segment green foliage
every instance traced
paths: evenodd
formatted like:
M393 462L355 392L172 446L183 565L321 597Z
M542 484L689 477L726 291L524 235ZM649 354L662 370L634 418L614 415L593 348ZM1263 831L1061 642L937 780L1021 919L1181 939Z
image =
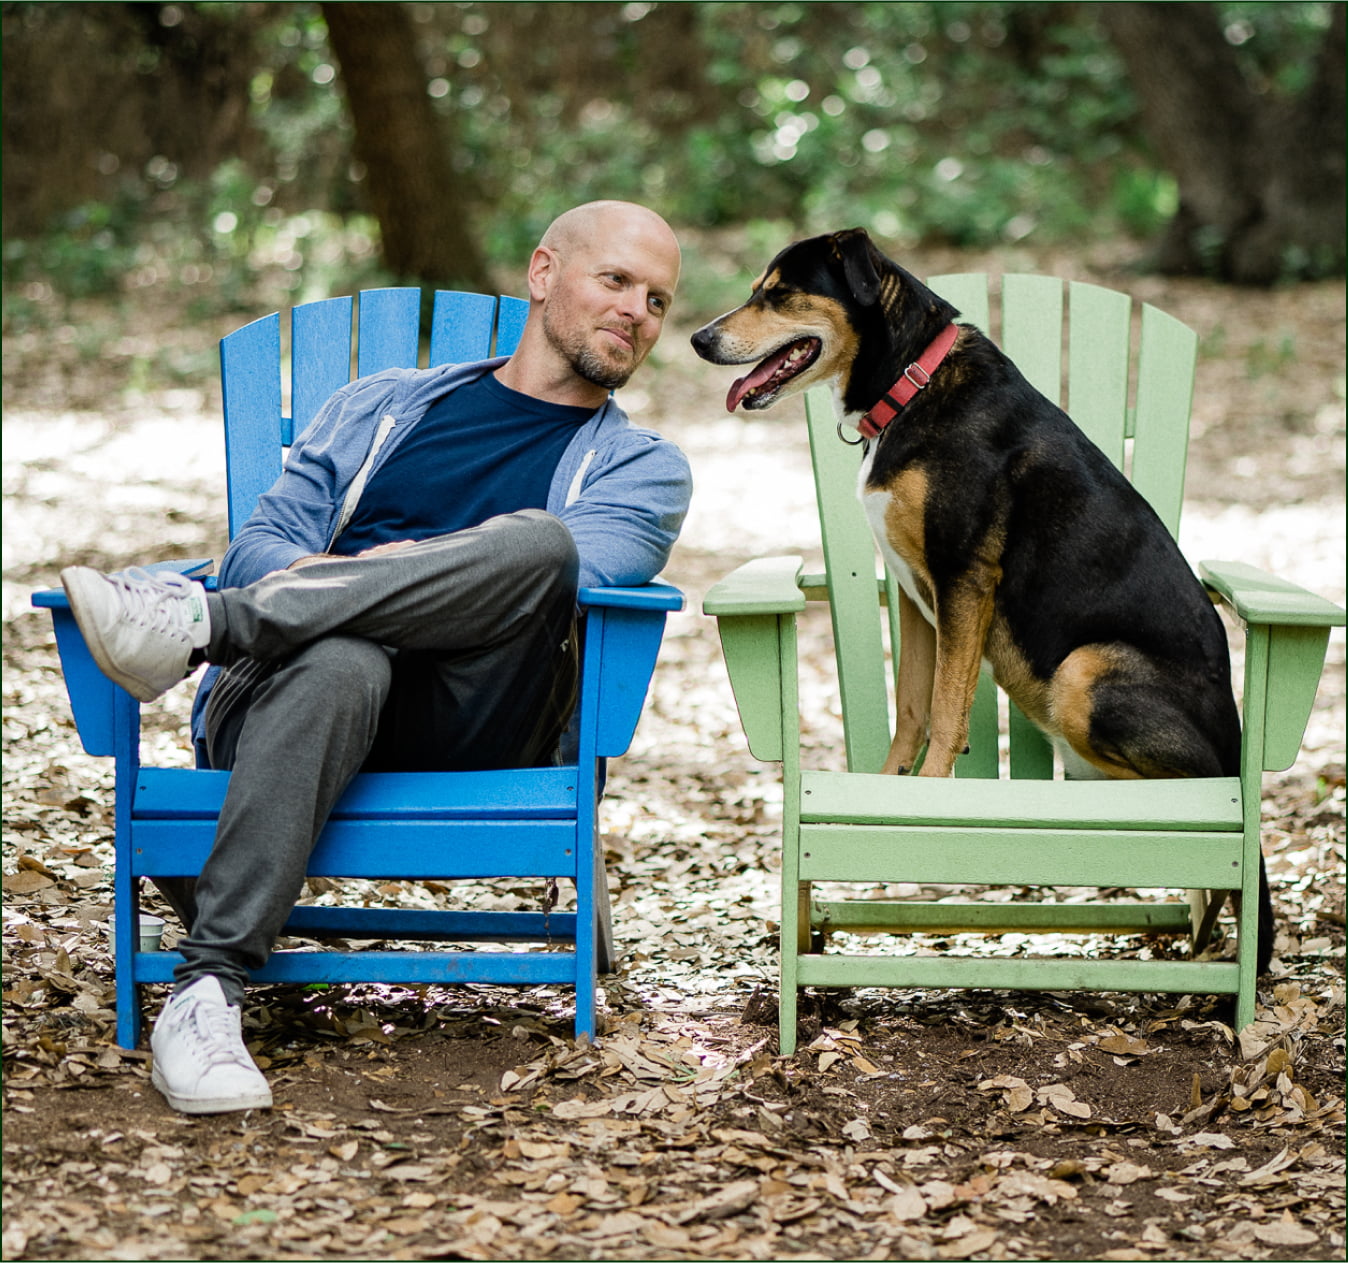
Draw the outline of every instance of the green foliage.
M1132 88L1098 21L1099 6L999 0L730 3L410 4L428 83L486 255L498 265L520 266L545 225L565 207L596 196L649 202L678 226L774 225L770 239L860 224L901 250L926 242L978 247L1017 242L1080 242L1107 235L1153 236L1177 208L1177 186L1141 138ZM260 287L290 300L383 282L351 126L319 6L184 3L159 10L165 28L188 13L204 30L244 34L247 144L207 174L184 179L175 153L130 162L108 153L106 195L82 199L40 236L5 243L6 323L41 318L43 285L66 301L152 284L198 288L204 309L251 305ZM1216 6L1247 77L1271 96L1304 88L1328 24L1329 4L1239 2ZM108 39L131 70L127 91L140 90L175 71L152 39L131 50ZM85 24L120 20L149 6L83 6ZM13 6L35 31L55 6ZM1289 256L1289 266L1305 273L1322 264Z
M1087 8L1009 3L723 3L697 5L697 49L669 55L694 57L711 106L688 97L615 90L597 72L590 97L567 117L566 102L546 93L527 97L512 89L511 68L492 59L492 25L511 22L510 5L464 5L445 44L465 73L450 76L441 105L458 119L469 161L494 208L495 249L523 251L554 212L590 196L619 196L651 201L677 222L713 226L783 216L805 232L861 222L881 236L909 245L926 239L981 246L1028 236L1061 240L1151 224L1143 193L1150 170L1133 183L1124 213L1112 204L1119 174L1140 164L1140 148L1129 130L1135 106L1122 70ZM632 57L658 5L625 6L612 39Z

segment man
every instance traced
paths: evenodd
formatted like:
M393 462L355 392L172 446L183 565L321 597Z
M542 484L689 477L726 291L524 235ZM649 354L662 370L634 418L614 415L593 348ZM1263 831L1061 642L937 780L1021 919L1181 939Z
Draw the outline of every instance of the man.
M233 769L211 853L198 880L165 889L187 926L174 992L152 1031L153 1081L174 1108L193 1114L268 1107L272 1093L242 1042L241 1005L249 971L264 964L301 888L310 851L334 804L357 770L416 770L530 766L553 761L576 698L575 620L578 586L642 584L660 572L683 521L691 488L687 462L675 445L631 424L609 395L642 364L661 332L679 278L680 251L670 227L651 210L627 203L598 201L566 212L548 228L528 265L529 312L517 349L509 358L424 370L387 370L338 390L291 448L284 471L225 552L215 594L181 576L69 568L61 574L75 617L102 671L145 702L161 694L202 662L212 663L194 711L194 734L211 767Z

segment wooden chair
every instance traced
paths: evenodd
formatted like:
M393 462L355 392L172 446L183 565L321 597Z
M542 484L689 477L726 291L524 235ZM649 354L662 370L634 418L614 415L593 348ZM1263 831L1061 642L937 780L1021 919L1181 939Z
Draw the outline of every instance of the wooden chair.
M1054 779L1053 749L984 674L972 712L970 748L950 781L877 775L890 745L890 698L881 622L898 650L897 604L892 577L877 576L875 544L854 490L861 449L841 443L831 394L817 387L806 401L827 572L803 575L799 556L752 561L708 591L703 608L718 619L724 654L751 753L783 765L784 803L781 931L780 1038L783 1053L795 1048L798 989L808 986L1233 993L1238 1029L1254 1019L1261 773L1290 767L1298 752L1321 672L1329 628L1345 622L1339 607L1240 562L1205 562L1200 573L1214 597L1246 628L1242 771L1237 779L1092 783ZM1002 283L1001 344L1040 391L1059 401L1064 333L1068 344L1067 409L1083 429L1131 478L1173 532L1178 529L1197 344L1195 333L1150 305L1142 307L1137 363L1131 363L1131 300L1124 294L1073 282L1065 313L1063 281L1040 276L1006 276ZM1100 953L1030 957L930 952L827 951L829 936L839 934L1188 934L1194 947L1188 959L1107 959ZM802 768L798 713L796 618L810 599L830 602L846 754L846 772ZM989 282L983 274L936 277L928 283L977 326L989 330ZM891 883L998 886L994 902L856 897ZM1080 901L1055 886L1188 891L1186 900ZM1200 958L1229 893L1235 895L1236 959ZM817 883L840 883L844 896L815 897ZM1008 888L1034 888L1038 899L1010 901ZM999 750L999 725L1007 728L1008 758ZM1136 374L1135 406L1129 406L1130 373Z
M597 818L604 760L626 751L641 713L668 611L682 608L682 594L671 586L655 583L637 588L585 589L579 594L586 622L578 714L579 758L568 766L460 773L360 774L337 806L310 859L310 876L448 881L505 877L539 881L539 912L297 906L283 934L393 941L435 940L454 946L441 949L279 950L253 978L259 982L351 982L553 984L575 986L577 1034L595 1034L597 973L612 963L609 903ZM65 678L83 747L116 760L114 928L119 1045L134 1048L140 1028L136 984L169 982L180 953L137 951L139 878L196 876L209 852L229 772L144 766L139 759L139 704L100 673L81 638L61 589L36 593L33 604L51 609ZM296 307L291 321L291 415L283 415L279 312L242 327L221 342L230 534L236 532L280 473L283 451L330 394L353 375L352 297L341 297ZM465 362L514 349L528 306L518 299L439 291L435 296L429 362ZM415 288L362 292L354 341L355 375L418 363L421 293ZM563 877L575 883L576 912L550 911L550 882ZM164 565L199 577L210 573L211 561L184 561ZM536 950L470 950L461 944L538 943Z

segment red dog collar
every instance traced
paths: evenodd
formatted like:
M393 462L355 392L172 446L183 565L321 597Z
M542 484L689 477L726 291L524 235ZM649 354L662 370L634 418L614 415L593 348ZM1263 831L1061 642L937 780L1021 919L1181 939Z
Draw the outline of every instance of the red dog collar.
M856 428L865 439L876 439L882 431L914 396L929 383L931 376L947 355L958 335L958 326L951 322L933 341L916 361L908 366L895 384L865 415Z

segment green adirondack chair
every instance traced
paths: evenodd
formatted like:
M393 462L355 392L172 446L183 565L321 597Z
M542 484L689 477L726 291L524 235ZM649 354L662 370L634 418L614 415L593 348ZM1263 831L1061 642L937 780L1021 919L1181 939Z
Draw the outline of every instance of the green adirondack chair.
M1055 780L1052 747L984 673L972 711L969 753L957 761L955 780L878 775L891 741L889 679L884 640L898 647L896 587L891 577L877 574L877 552L854 490L861 449L840 443L832 395L818 387L805 398L827 573L804 575L800 557L766 558L743 566L707 592L703 611L716 617L739 712L754 757L783 764L784 800L781 930L780 1041L783 1054L794 1050L800 987L984 988L1234 994L1237 1030L1255 1017L1257 893L1262 772L1287 769L1297 756L1320 676L1330 627L1344 625L1343 609L1241 562L1204 562L1200 576L1246 630L1242 767L1239 778L1132 782ZM1008 274L1001 285L1001 344L1033 384L1055 402L1062 396L1062 348L1067 334L1067 410L1098 446L1123 468L1173 533L1179 526L1197 345L1193 331L1150 305L1143 305L1137 363L1130 363L1132 303L1128 295L1079 283L1049 277ZM852 936L875 934L1186 934L1194 948L1187 959L927 953L875 950ZM848 771L803 768L798 705L796 619L808 599L830 602ZM863 897L888 883L1029 888L1039 897L955 902ZM990 285L984 274L935 277L927 283L959 308L964 320L989 331ZM1067 901L1054 888L1173 889L1174 899ZM1230 894L1235 920L1235 959L1200 958ZM999 709L1005 710L1009 759L999 750ZM846 896L815 897L819 883ZM835 934L848 936L844 950L829 950Z

